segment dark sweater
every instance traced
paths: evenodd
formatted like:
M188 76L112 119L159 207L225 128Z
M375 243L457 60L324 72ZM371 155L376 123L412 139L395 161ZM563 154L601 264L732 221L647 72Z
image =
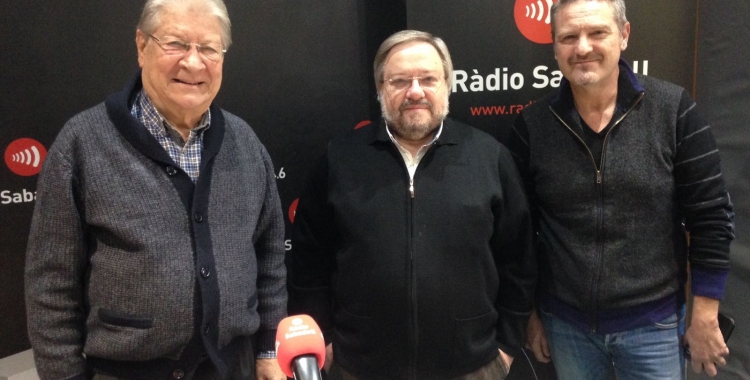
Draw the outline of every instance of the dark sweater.
M522 345L526 321L531 311L536 262L531 253L530 220L522 186L509 152L488 134L447 119L441 135L421 160L414 176L414 196L410 197L408 172L402 157L381 123L362 128L330 142L323 158L300 199L294 224L289 313L310 313L325 331L326 338L333 343L335 361L361 379L447 379L476 370L498 356L499 343L516 352Z
M175 164L146 128L130 115L128 99L141 88L140 73L121 92L110 96L105 102L75 116L63 128L49 152L38 182L38 193L27 252L26 289L29 335L41 379L63 379L86 376L94 367L118 377L151 379L170 377L175 369L187 373L205 353L221 371L231 357L232 341L258 332L262 349L272 349L276 325L285 315L284 224L271 160L251 128L239 118L212 105L211 128L206 131L199 179L196 184Z
M729 245L733 237L732 208L721 173L718 151L709 128L696 111L694 103L683 88L649 77L636 75L621 60L616 111L598 156L593 155L580 136L583 127L575 109L569 82L564 79L559 89L524 110L514 126L509 145L526 185L538 236L537 247L540 260L540 288L543 307L585 329L605 333L632 328L670 315L683 304L688 260L691 268L693 294L721 299L729 266ZM689 256L685 230L690 232Z

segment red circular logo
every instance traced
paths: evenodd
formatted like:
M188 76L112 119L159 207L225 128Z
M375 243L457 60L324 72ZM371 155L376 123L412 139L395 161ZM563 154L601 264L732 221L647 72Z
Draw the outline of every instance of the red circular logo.
M296 214L296 210L299 202L299 198L296 198L291 204L288 211L288 216L291 223L294 223L295 218Z
M9 169L14 173L21 176L32 176L39 173L47 153L46 149L42 144L35 140L30 138L20 138L10 143L5 151L5 162Z
M531 41L540 44L547 44L552 43L550 19L550 10L553 3L557 2L557 0L516 0L514 11L514 17L517 26L522 35Z

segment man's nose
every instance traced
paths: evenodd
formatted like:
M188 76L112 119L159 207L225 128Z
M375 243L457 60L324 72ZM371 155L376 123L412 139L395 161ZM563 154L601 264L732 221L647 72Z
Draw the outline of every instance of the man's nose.
M424 97L424 89L420 86L418 78L413 78L411 82L411 86L407 89L407 92L406 97L410 99L420 99Z
M180 62L182 64L187 68L194 69L198 69L204 66L203 58L198 50L198 46L195 44L191 44L188 50L184 54Z
M584 35L579 38L576 45L576 54L577 54L582 56L588 54L592 49L590 42L586 36Z

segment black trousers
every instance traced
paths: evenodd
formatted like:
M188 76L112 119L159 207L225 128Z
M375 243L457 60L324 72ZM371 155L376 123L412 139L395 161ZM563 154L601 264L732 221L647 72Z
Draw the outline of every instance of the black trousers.
M496 359L490 362L486 365L473 372L457 377L451 380L504 380L507 376L509 371L499 354ZM336 364L334 359L327 377L328 380L362 380L348 372Z

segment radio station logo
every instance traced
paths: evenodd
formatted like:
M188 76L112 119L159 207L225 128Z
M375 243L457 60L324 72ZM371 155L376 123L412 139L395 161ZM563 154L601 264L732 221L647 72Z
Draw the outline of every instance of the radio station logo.
M551 7L556 0L516 0L514 11L514 17L517 26L522 35L531 41L540 44L548 44L552 43L551 30Z
M8 168L14 173L20 176L32 176L39 173L45 158L48 153L42 144L35 140L30 138L20 138L10 143L5 151L5 162Z

